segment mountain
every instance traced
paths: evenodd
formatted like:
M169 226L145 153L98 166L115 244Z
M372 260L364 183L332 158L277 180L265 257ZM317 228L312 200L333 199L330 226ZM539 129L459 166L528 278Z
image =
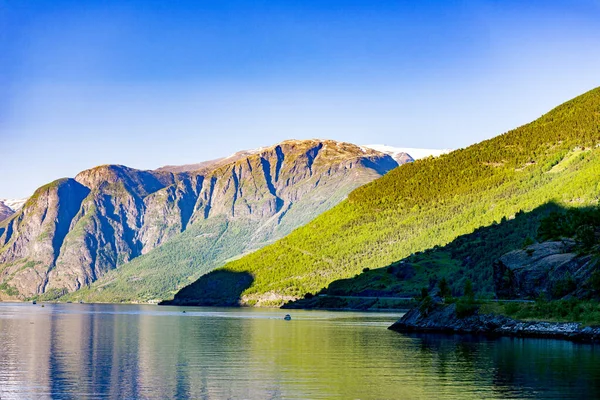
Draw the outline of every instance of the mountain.
M385 154L389 155L401 165L409 162L413 162L415 160L412 156L398 148L393 147L389 146L377 145L367 145L365 146L361 146L361 148L379 151Z
M25 203L27 201L27 197L23 199L0 199L0 202L5 204L6 206L10 208L15 212L22 208L22 207Z
M7 219L9 217L14 214L14 211L4 203L1 200L0 202L0 221Z
M189 164L177 166L172 166L168 165L157 169L157 171L164 171L176 173L208 171L224 165L238 161L254 154L256 154L266 149L265 147L256 149L239 151L227 157L218 158L216 159L193 164Z
M448 153L452 150L444 149L400 148L384 145L364 145L360 148L367 150L374 150L389 155L400 165L413 161L417 159L424 158L431 156L436 157ZM158 169L158 171L165 171L177 173L182 172L204 170L236 161L240 159L264 150L264 148L240 151L229 156L199 163L177 166L165 166Z
M176 289L234 257L254 250L285 235L340 202L355 188L381 176L398 165L390 156L347 143L318 140L291 141L249 152L238 153L227 162L222 160L205 163L197 171L190 171L190 167L142 171L119 165L104 165L81 172L74 178L64 178L39 188L17 213L0 223L0 289L24 298L40 295L52 298L95 285L84 291L88 300L133 301L167 297Z
M245 273L253 277L252 283L240 293L239 301L246 304L273 305L319 291L335 280L358 276L361 272L383 267L427 249L436 249L452 241L461 235L514 218L522 212L528 213L547 203L553 203L566 208L597 204L599 199L600 153L600 87L563 104L531 123L489 140L433 158L422 159L399 167L388 174L350 193L348 199L276 243L225 265L222 270L234 274ZM466 242L456 254L464 254L460 263L442 252L435 264L424 259L414 271L427 279L435 279L449 271L460 275L468 272L484 286L492 288L491 264L486 271L462 268L469 260L472 243ZM206 278L183 289L175 298L175 303L202 304L204 289L212 283ZM497 247L503 247L501 238L495 242Z
M0 221L4 220L11 216L23 206L27 199L0 199Z
M387 154L391 156L398 161L399 160L403 160L408 157L410 162L419 159L430 157L437 157L443 154L447 154L453 150L447 149L434 149L412 148L400 148L386 145L376 144L370 145L364 145L360 147L372 149Z

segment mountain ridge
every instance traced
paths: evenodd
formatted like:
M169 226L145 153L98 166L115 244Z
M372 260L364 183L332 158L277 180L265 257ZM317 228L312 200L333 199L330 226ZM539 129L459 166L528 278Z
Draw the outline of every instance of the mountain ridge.
M414 253L447 244L459 236L514 216L521 211L529 211L549 202L567 206L583 206L598 203L597 179L600 167L600 88L596 88L553 109L535 121L483 142L437 157L418 160L395 169L390 173L351 192L348 199L276 243L221 267L233 273L249 273L255 278L252 283L240 296L241 304L279 305L290 298L299 298L308 293L315 293L337 279L350 278L365 269L385 267ZM176 295L175 301L189 304L201 302L201 293L195 293L193 284Z
M219 261L254 249L286 233L342 200L354 188L380 176L398 165L390 156L373 150L365 151L358 146L342 142L310 140L303 141L289 140L253 153L238 156L227 163L217 163L212 170L185 171L176 173L164 170L143 171L120 165L101 165L78 173L75 177L58 180L36 190L19 211L0 223L0 284L23 297L42 295L54 297L85 288L105 276L116 280L120 270L137 258L151 259L153 251L193 228L176 243L189 251L207 251ZM164 296L200 268L193 261L183 260L183 272L170 270L159 272L162 267L152 264L148 268L167 275L163 280L168 285L146 296ZM225 239L230 241L237 237L245 237L246 245L229 252ZM111 282L102 282L102 291L107 293ZM140 277L133 277L126 285L135 286Z

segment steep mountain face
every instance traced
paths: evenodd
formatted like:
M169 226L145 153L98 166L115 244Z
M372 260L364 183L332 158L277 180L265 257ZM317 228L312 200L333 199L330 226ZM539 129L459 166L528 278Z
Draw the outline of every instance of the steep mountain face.
M478 229L511 219L523 212L528 213L548 203L567 208L598 204L598 178L600 171L600 87L558 107L534 122L487 141L434 158L428 158L404 165L381 178L352 192L345 201L276 243L225 265L222 269L234 274L244 273L253 276L253 283L240 294L240 302L247 304L280 304L289 299L317 292L336 279L351 278L365 269L383 267L427 249L445 245L460 236L471 233ZM493 288L491 262L485 271L470 267L475 256L464 253L475 247L466 244L453 254L441 253L435 263L415 263L414 275L427 281L450 272L462 280L467 272L485 288ZM192 284L174 298L181 303L202 303L202 287L210 287L210 282L203 281L197 292ZM454 259L455 254L464 254L463 259ZM500 238L496 247L504 247ZM476 254L483 259L487 254Z
M251 153L238 153L228 161L205 164L200 170L178 172L174 170L141 171L118 165L105 165L81 172L73 179L63 179L40 188L16 214L0 223L0 289L22 298L43 294L49 298L85 288L94 282L99 281L85 292L89 299L122 300L145 300L168 296L175 289L219 265L227 259L258 248L288 233L344 199L351 190L384 174L398 165L390 156L373 150L365 150L350 144L331 141L309 140L305 141L289 141Z
M1 221L9 217L14 214L14 211L4 203L1 200L0 202L0 221Z
M11 216L23 206L27 199L0 199L0 222L6 219Z
M76 297L89 301L125 301L162 299L172 297L173 291L231 259L255 250L287 234L343 200L351 190L384 174L398 164L390 157L374 150L364 150L354 145L332 141L311 140L307 141L289 141L264 149L200 175L186 174L177 184L156 192L144 199L148 208L141 234L144 255L109 273L89 288L77 293ZM161 246L151 251L146 251L161 243ZM167 207L156 206L164 203L167 198Z

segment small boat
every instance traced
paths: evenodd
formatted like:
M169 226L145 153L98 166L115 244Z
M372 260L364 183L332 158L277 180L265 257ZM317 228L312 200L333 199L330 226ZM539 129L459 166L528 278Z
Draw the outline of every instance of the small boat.
M36 300L33 300L32 304L35 304L33 305L37 304L37 301Z
M288 321L292 319L291 318L290 314L286 314L284 318L284 320Z

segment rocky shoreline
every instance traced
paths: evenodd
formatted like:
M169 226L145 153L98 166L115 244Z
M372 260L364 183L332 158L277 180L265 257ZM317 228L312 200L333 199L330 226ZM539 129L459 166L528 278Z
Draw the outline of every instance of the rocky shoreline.
M600 343L600 327L588 327L572 322L562 322L520 321L504 316L492 314L480 314L476 312L472 315L462 318L457 317L456 304L445 305L437 304L425 314L418 308L413 308L388 329L403 333L436 333L459 334L476 334L494 337L503 336L526 338L544 338L568 340L573 342Z

